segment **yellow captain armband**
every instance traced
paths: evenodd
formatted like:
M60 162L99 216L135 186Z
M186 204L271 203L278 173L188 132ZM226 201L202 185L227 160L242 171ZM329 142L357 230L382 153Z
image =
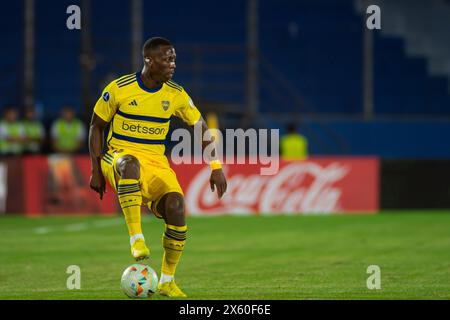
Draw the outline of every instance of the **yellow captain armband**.
M211 170L221 169L222 167L222 165L220 161L218 160L214 160L210 162L210 166Z

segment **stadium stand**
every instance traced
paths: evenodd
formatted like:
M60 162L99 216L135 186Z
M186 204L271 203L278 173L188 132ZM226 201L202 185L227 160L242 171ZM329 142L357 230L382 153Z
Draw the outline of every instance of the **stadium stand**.
M293 113L303 115L298 120L306 134L310 133L312 154L378 154L382 156L416 156L416 152L431 156L427 149L408 151L408 138L417 141L433 141L435 136L450 135L450 124L441 121L437 124L425 117L450 117L449 46L443 30L448 30L449 22L445 14L449 12L450 4L439 1L430 1L429 5L407 5L407 1L376 1L382 8L382 30L374 32L374 103L375 119L371 122L362 121L362 27L364 14L357 9L356 0L281 0L277 1L261 1L259 5L260 82L260 119L255 123L269 127L284 128L286 120L274 118L267 121L266 115ZM246 68L246 7L244 1L233 1L218 9L211 1L197 0L194 7L191 2L179 3L175 9L170 3L158 3L158 13L152 12L151 2L144 2L144 37L163 34L178 46L178 67L175 80L186 87L197 102L208 109L222 109L222 125L234 113L240 113L245 106ZM36 2L36 16L55 16L59 19L36 19L35 93L36 103L49 121L58 115L60 104L71 104L80 112L80 32L66 30L64 12L68 5L81 2L64 0L49 6ZM104 84L113 77L133 71L130 66L130 15L119 0L104 1L91 1L92 50L93 54L91 95L94 102ZM10 45L0 54L0 68L5 76L0 81L0 105L21 102L21 56L23 31L21 2L8 2L9 13L2 22L0 32ZM434 148L433 155L450 156L450 147ZM427 23L426 15L421 12L433 12L433 23ZM319 121L310 115L330 117ZM361 141L376 141L372 145ZM204 16L204 11L214 13ZM204 10L195 10L200 5ZM408 121L412 114L415 120ZM336 116L347 118L336 120Z

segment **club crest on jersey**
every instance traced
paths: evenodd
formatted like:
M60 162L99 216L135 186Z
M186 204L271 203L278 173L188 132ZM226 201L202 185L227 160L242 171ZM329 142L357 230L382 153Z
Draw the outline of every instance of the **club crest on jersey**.
M168 101L162 101L161 104L164 111L167 111L170 105L170 102Z
M109 102L108 101L110 97L109 92L105 92L103 95L103 99L105 102Z

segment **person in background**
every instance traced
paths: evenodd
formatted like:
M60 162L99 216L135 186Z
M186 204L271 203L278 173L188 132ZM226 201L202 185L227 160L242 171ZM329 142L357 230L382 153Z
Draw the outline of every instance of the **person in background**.
M302 160L308 158L308 142L307 138L297 132L295 124L289 124L287 127L287 131L285 135L281 137L280 142L281 155L283 160Z
M12 107L6 107L4 111L4 116L0 123L0 155L20 155L23 151L23 143L25 138L25 134L23 126L18 120L19 115L18 111L16 107L10 106Z
M22 122L25 134L24 148L24 152L33 154L40 153L45 137L45 130L43 125L36 117L36 113L34 108L26 108L23 121Z
M53 122L51 129L51 134L52 148L55 152L64 153L77 153L82 149L86 135L86 129L82 121L76 118L75 112L73 108L69 106L64 106L61 111L61 117Z

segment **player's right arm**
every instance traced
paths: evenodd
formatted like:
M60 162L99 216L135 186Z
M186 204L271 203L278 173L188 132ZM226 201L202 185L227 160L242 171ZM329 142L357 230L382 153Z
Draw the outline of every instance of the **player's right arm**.
M101 161L103 146L104 136L104 131L108 123L101 119L97 114L93 113L90 126L89 135L89 149L91 160L91 170L90 187L94 190L99 193L101 200L105 189L106 182L101 170Z
M102 199L106 184L105 178L102 173L101 166L101 161L103 149L104 133L106 127L113 117L117 110L117 106L115 96L116 84L112 81L104 90L101 97L98 100L94 108L89 130L89 149L91 160L91 170L90 187L100 194L100 199Z

